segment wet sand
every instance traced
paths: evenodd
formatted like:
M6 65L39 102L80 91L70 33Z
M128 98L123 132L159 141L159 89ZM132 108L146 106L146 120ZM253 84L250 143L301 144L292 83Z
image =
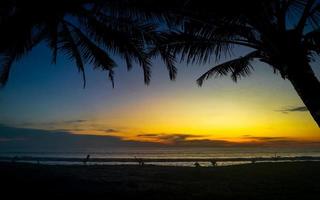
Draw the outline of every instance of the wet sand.
M7 199L11 199L15 197L22 197L36 199L63 199L67 198L74 199L78 198L85 199L149 199L153 200L160 199L216 199L220 200L229 199L302 199L306 200L311 199L318 199L320 195L320 162L295 162L273 163L261 163L219 167L175 167L153 166L136 166L120 165L116 166L104 165L44 165L0 162L1 192L2 195L9 195Z

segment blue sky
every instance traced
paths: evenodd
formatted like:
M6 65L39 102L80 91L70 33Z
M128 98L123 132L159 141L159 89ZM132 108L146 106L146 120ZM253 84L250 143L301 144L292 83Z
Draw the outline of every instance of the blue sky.
M74 64L64 57L60 56L56 65L51 64L51 54L46 46L41 45L13 66L9 82L0 92L0 123L8 126L26 128L66 130L72 132L82 129L82 134L97 134L99 129L123 129L123 133L119 136L129 139L126 135L137 135L142 133L195 134L214 134L214 139L222 139L235 137L239 138L247 134L263 136L268 135L301 137L306 136L313 138L320 132L308 112L280 112L304 105L288 81L283 79L278 75L274 75L272 69L266 65L258 62L253 63L256 68L252 75L235 83L228 77L208 80L201 89L197 86L195 80L210 67L216 65L215 61L203 66L178 64L178 76L176 81L170 81L164 64L159 59L154 59L151 83L149 86L144 85L142 70L137 66L127 73L126 66L121 60L116 58L118 65L115 77L116 84L113 90L106 73L92 69L90 65L86 65L87 87L83 90L81 77ZM83 119L83 123L75 125L68 125L62 122ZM236 49L236 56L244 53L244 49ZM315 68L319 75L319 68L314 62Z

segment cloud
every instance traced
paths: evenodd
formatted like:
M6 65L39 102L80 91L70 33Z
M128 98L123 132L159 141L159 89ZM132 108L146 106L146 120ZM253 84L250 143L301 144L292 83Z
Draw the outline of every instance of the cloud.
M110 129L103 130L107 133L119 133L120 131L119 130L110 128Z
M79 119L75 120L66 120L62 122L64 123L81 123L88 122L88 120L84 119Z
M26 128L18 128L6 126L0 124L0 151L28 151L26 152L35 151L70 151L88 149L101 149L123 147L140 147L157 146L157 144L151 142L129 141L124 141L121 137L115 136L108 136L86 135L79 135L71 133L67 131L61 130L46 130Z
M286 137L263 137L255 136L247 135L243 135L243 137L241 138L246 139L253 140L261 142L279 141L280 140L290 140L290 138Z
M281 112L285 114L292 112L304 112L308 111L307 107L305 106L297 106L293 107L290 107L278 110L277 111L277 112Z
M171 133L151 133L141 134L137 136L136 140L130 140L120 136L102 135L98 135L74 134L65 130L46 130L27 128L18 128L6 126L0 124L0 151L40 152L57 151L61 152L76 151L84 151L84 149L91 149L94 151L105 150L109 148L113 149L126 147L167 147L238 147L247 147L282 146L294 146L303 145L307 146L320 147L320 141L309 141L303 142L285 137L258 137L249 135L245 135L241 138L249 140L246 142L235 142L224 140L218 140L206 139L209 135L199 135Z
M12 125L14 126L32 128L55 128L60 127L60 128L64 126L73 126L77 127L83 125L81 124L85 124L90 121L86 119L75 119L71 120L54 121L44 122L25 122Z
M177 144L177 143L187 141L199 139L203 138L208 135L201 135L187 134L169 133L162 133L158 134L154 133L147 133L145 134L141 134L137 135L139 138L154 141Z
M320 146L320 142L319 140L315 141L303 141L295 138L285 137L263 137L247 135L245 135L241 138L248 140L247 145L255 146L259 146L263 147L266 146L279 147L284 146L288 147L305 146L314 146L318 147Z
M226 140L222 140L206 139L209 135L198 135L182 133L159 133L161 134L153 133L147 133L145 134L140 134L136 136L143 140L156 142L160 142L166 146L183 147L221 147L242 146L243 144L232 142Z
M144 134L137 135L142 140L160 142L167 146L186 147L254 147L258 146L265 147L271 146L269 147L278 146L276 147L285 146L311 146L309 145L316 146L320 146L320 141L302 141L294 138L286 137L280 137L274 136L263 137L248 135L244 135L239 138L239 142L230 141L221 139L217 140L213 139L207 139L209 135L197 135L189 134L167 133L162 133L158 134L154 133L148 133Z

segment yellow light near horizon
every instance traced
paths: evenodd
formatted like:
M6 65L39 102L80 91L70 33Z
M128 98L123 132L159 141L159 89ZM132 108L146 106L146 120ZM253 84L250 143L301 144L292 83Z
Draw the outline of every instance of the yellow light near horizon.
M260 137L273 136L277 137L300 138L319 138L320 134L320 130L313 121L310 115L306 112L286 114L273 110L273 105L267 104L263 106L259 104L252 104L243 102L229 101L206 101L202 99L202 101L176 101L171 101L167 99L149 99L136 104L124 106L121 112L113 113L111 118L109 115L98 117L101 119L106 118L105 123L113 127L126 127L125 134L120 134L123 138L139 140L137 136L142 133L175 134L190 134L203 136L203 139L216 139L238 141L242 141L244 135L250 135Z
M197 136L201 139L220 140L224 140L236 142L242 142L250 140L244 136L249 135L255 137L281 137L305 140L320 140L320 130L308 112L298 112L287 114L278 111L284 105L303 105L301 101L291 87L284 94L283 89L271 88L258 88L254 85L244 88L240 84L236 84L233 89L224 88L214 93L210 93L208 88L205 88L206 93L199 89L190 91L176 90L168 92L164 95L159 92L154 92L144 96L136 96L124 103L122 102L113 107L107 106L92 114L91 118L80 124L75 125L64 125L56 128L71 130L73 133L80 134L107 135L118 136L126 140L150 140L150 138L144 138L138 135L147 134L185 134ZM111 128L119 131L111 133L103 130Z

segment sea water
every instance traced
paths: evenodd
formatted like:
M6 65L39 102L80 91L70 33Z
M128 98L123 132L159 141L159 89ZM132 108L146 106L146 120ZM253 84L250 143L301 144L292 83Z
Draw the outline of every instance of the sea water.
M173 159L173 162L150 162L146 164L173 166L194 166L194 162L175 162L174 159L187 158L191 159L196 158L212 159L217 158L251 158L264 157L268 158L273 157L294 157L307 156L320 157L320 147L307 148L299 147L295 148L291 147L239 147L220 147L204 148L198 147L194 148L178 147L157 148L149 147L145 147L141 148L137 147L124 148L124 147L119 148L115 147L116 148L92 149L76 149L65 151L44 151L29 152L27 151L6 151L0 152L0 156L19 157L27 156L34 157L50 157L73 158L86 158L86 156L90 154L90 158L142 158L140 159L152 158ZM248 163L249 162L219 162L218 165L228 165ZM118 163L114 162L104 163L105 164L137 164L133 162L120 162ZM60 162L46 162L46 164L74 164L76 163ZM200 166L210 166L211 162L200 162ZM95 163L89 162L89 164L101 164L103 163Z

